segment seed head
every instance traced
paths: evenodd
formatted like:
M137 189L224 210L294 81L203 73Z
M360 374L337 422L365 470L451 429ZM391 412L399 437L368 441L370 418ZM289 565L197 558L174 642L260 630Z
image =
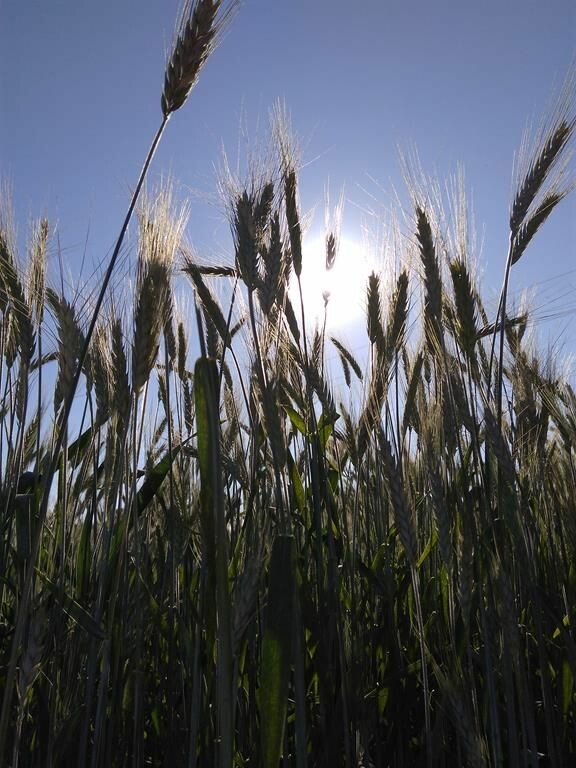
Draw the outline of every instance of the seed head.
M182 107L197 81L200 71L217 44L224 29L231 17L232 12L237 4L236 0L225 2L221 0L186 0L179 24L175 42L166 67L164 87L161 102L162 110L165 117Z

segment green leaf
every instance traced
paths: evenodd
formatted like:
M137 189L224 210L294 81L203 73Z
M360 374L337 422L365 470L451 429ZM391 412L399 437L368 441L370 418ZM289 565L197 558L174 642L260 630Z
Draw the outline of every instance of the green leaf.
M125 515L116 521L115 528L112 535L108 563L111 572L112 574L120 558L121 549L126 531L126 527L128 518Z
M417 563L417 569L420 569L429 556L434 547L437 545L438 537L437 531L434 529L431 534L425 547Z
M219 459L219 430L217 385L217 375L210 364L215 362L207 358L201 358L196 361L194 383L196 412L198 460L200 475L200 502L202 531L210 569L215 583L213 570L215 557L215 500L218 487Z
M262 761L263 768L278 768L282 749L287 710L289 679L291 663L294 619L294 584L295 554L294 537L287 535L278 535L275 539L271 555L266 626L263 639L262 662L260 681L260 698Z
M560 627L557 627L554 632L552 636L553 639L556 639L561 635L562 631ZM569 628L569 619L567 613L563 618L562 623L563 627Z
M39 571L37 572L43 580L54 597L61 610L90 635L99 640L104 640L107 636L103 627L95 621L88 611L75 600L66 594L62 594L58 586L43 573Z
M15 509L16 533L16 553L19 560L23 562L30 556L33 536L35 526L33 525L34 507L31 501L32 497L24 496L16 498Z
M155 734L159 737L161 733L161 725L159 712L157 707L153 707L151 714L151 720L154 730Z
M215 589L217 620L217 664L218 766L232 766L234 734L232 685L233 676L231 607L228 577L228 542L221 471L218 371L215 360L203 357L196 361L194 384L196 408L198 458L200 471L200 491L201 517L207 555L210 587Z
M384 571L386 565L387 553L387 544L381 544L378 548L376 553L370 566L372 573L378 576Z
M381 581L371 568L368 567L362 560L358 560L357 565L360 575L367 579L371 586L377 594L383 596L386 594L384 586Z
M291 481L298 510L302 516L304 515L305 509L305 493L301 478L296 464L289 450L287 456L287 458Z
M87 429L73 442L68 447L68 460L72 466L77 466L82 461L85 451L91 442L93 433L93 428L92 426Z
M288 405L282 406L284 410L288 416L294 428L304 436L307 434L305 422L302 416L298 412Z
M339 419L339 414L331 415L323 411L318 422L318 434L321 448L324 452L328 441L332 434L334 429L334 422Z
M574 679L570 664L565 658L562 665L562 709L564 717L568 717L573 697Z
M85 592L89 581L89 570L91 558L91 547L92 515L89 511L85 517L81 533L77 556L77 562L76 584L77 595L80 599Z
M181 449L181 444L172 447L172 452L167 452L163 457L152 469L147 475L145 480L137 494L137 506L138 514L142 514L157 493L161 485L171 468L172 464L178 455Z

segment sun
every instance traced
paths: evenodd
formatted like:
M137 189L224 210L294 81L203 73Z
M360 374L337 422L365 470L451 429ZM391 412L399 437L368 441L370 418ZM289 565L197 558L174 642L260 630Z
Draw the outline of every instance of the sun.
M311 327L314 323L323 324L325 316L327 328L335 329L354 325L363 320L366 301L366 287L369 274L375 267L366 250L361 244L345 237L341 238L335 263L330 270L326 270L325 259L325 243L323 237L303 241L303 262L301 280L304 306L307 324ZM293 278L290 291L292 302L299 306L297 283Z

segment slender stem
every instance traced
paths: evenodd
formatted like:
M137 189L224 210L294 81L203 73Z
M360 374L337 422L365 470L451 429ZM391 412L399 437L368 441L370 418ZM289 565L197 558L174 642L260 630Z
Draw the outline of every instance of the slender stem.
M176 535L173 456L172 416L170 388L170 359L167 341L167 336L165 331L164 338L165 380L166 384L166 409L169 467L169 513L168 517L169 533L169 551L170 587L170 601L168 615L169 637L167 686L166 696L169 701L175 695L176 687L174 668L175 664L175 653L174 630L176 621L177 603L177 571L175 547ZM170 719L170 727L172 733L175 729L174 708L171 708Z
M138 429L138 419L140 411L140 404L139 391L134 391L134 400L132 434L132 446L133 460L131 484L131 502L129 507L132 511L134 563L135 576L134 585L134 596L133 600L136 607L136 636L134 666L135 672L133 702L133 719L134 723L133 740L133 768L138 768L142 761L143 740L142 735L143 701L143 673L142 668L143 626L143 611L140 607L139 603L142 591L140 581L142 577L140 539L138 529L138 521L139 515L137 489L137 479L139 448ZM129 578L129 572L127 568L126 574L127 582ZM145 412L145 404L141 412ZM128 547L128 542L126 538L126 547Z
M265 400L271 397L271 392L267 375L262 355L256 321L253 294L253 289L248 289L249 312L256 354L257 371L260 387L262 391L262 396ZM282 486L280 474L280 463L278 457L277 447L274 439L270 439L270 446L272 453L274 466L275 484L276 503L277 509L282 525L282 533L289 532L291 527L289 516L284 506L282 495ZM265 409L265 418L269 417Z
M499 355L496 385L498 389L496 394L497 398L497 422L500 427L501 420L502 394L502 373L505 330L507 297L510 275L512 264L512 233L511 233L503 283L496 315L489 363L487 400L490 400L492 381L492 374L495 350L495 346L497 335L499 335Z
M220 393L220 391L222 384L226 351L227 347L231 347L232 340L230 330L235 299L238 282L238 275L236 275L233 286L231 299L227 317L226 328L226 336L223 340L223 347L219 367L218 388Z
M498 367L497 390L497 425L501 429L502 409L503 370L504 343L505 333L507 296L513 255L512 246L513 242L511 233L503 287L501 299L501 316L499 334L499 352Z
M149 168L169 118L169 114L163 118L151 145L144 163L102 284L82 349L80 353L71 387L66 400L49 468L44 481L43 496L32 550L24 584L12 643L10 658L7 671L0 720L0 762L5 752L6 738L15 679L17 661L28 612L33 578L42 535L43 524L47 513L52 481L59 464L59 458L80 377L97 321L118 257L130 221Z
M504 280L499 300L498 308L495 318L494 330L492 338L489 364L486 401L491 402L492 376L496 340L499 335L499 344L498 367L495 377L496 395L496 421L498 429L502 429L502 400L503 378L503 363L507 297L512 261L513 236L511 231L510 236L508 253L505 270ZM486 488L489 489L491 480L490 457L490 447L487 442L486 446L485 465ZM497 495L499 504L501 496L501 473L498 467Z
M410 567L416 610L421 661L424 703L426 750L426 765L431 768L432 764L432 740L431 727L430 704L430 694L424 635L424 626L418 579L418 573L416 567L412 566Z

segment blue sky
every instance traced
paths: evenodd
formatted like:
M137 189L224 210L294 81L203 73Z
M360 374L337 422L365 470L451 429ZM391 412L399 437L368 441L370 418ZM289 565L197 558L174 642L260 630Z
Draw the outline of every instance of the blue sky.
M193 192L188 234L207 260L231 249L228 228L218 207L205 202L216 195L215 172L223 145L235 160L243 116L253 137L277 98L285 100L303 150L301 197L303 209L317 208L313 227L322 230L324 186L328 180L334 195L345 185L344 233L352 240L359 240L364 209L390 205L395 189L403 190L397 149L417 147L425 170L444 178L462 162L473 201L476 225L483 246L481 261L485 294L492 297L500 286L506 252L512 161L528 119L542 116L553 89L561 83L576 50L576 6L568 0L512 0L409 2L373 0L244 0L219 49L209 61L188 104L172 118L152 170L152 179L171 171L182 193ZM159 122L165 51L170 47L179 0L101 0L97 3L84 0L0 0L0 175L11 179L17 223L22 234L31 216L46 215L58 228L62 259L72 275L77 277L85 250L84 278L105 261L115 238L147 147ZM569 350L576 351L568 336L576 331L575 197L562 203L513 272L512 293L535 284L542 315L565 309L570 313L559 321L542 323L543 338L560 333Z

